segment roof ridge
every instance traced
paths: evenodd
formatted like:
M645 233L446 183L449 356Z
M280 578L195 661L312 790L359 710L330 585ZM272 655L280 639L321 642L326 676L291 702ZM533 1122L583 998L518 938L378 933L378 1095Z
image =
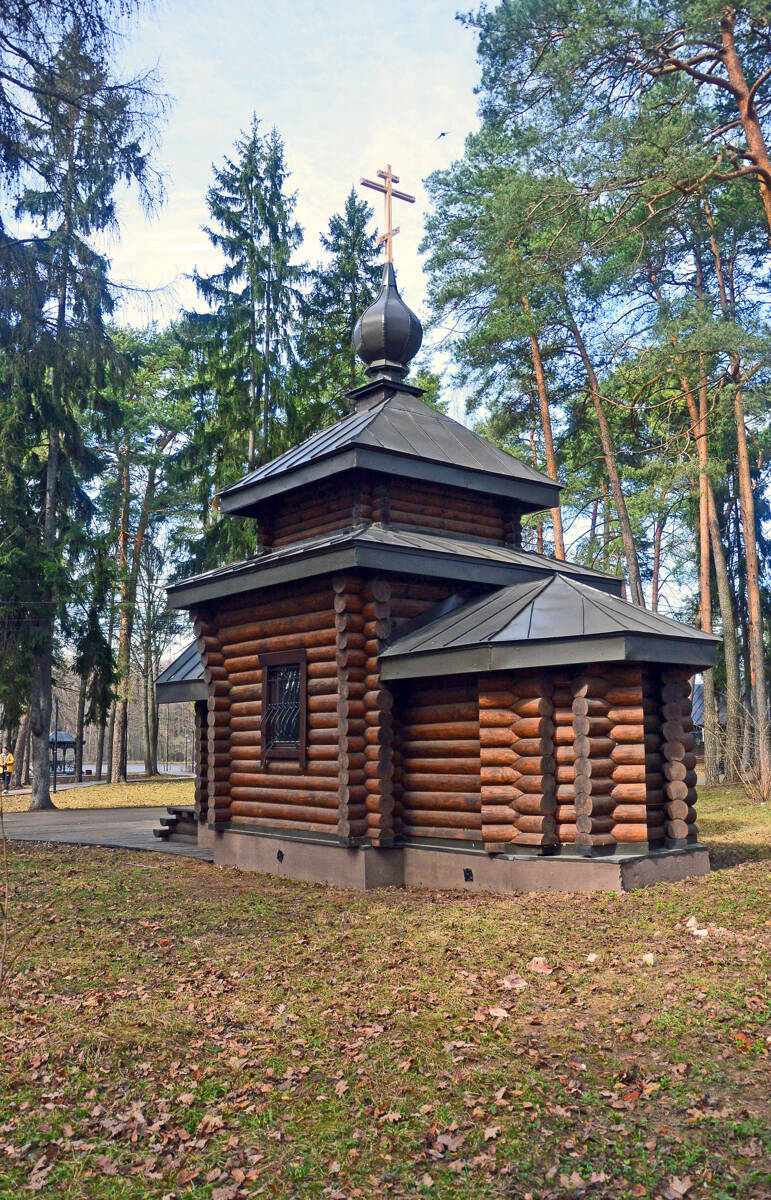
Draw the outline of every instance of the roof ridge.
M360 432L365 430L394 397L393 391L371 402L369 406L349 412L330 425L320 428L296 445L288 448L275 458L263 464L222 489L218 494L223 495L259 479L266 467L277 468L282 460L294 455L304 447L307 448L314 443L320 442L347 423L361 422ZM323 457L323 452L316 457Z
M614 611L614 604L620 604L626 607L641 623L654 630L659 623L672 625L679 631L683 629L691 630L695 634L702 636L704 632L685 622L681 622L659 613L654 613L643 606L636 605L631 601L623 597L613 596L603 592L589 584L579 580L569 579L565 581L583 591L589 590L593 595L585 598L606 616L615 621L621 627L619 618Z
M521 457L471 428L442 410L429 404L419 396L413 396L406 393L397 393L402 398L407 397L409 401L403 405L406 411L414 411L417 406L429 412L439 424L447 424L462 431L484 445L492 448L506 458L513 460L523 471L528 473L532 481L544 482L556 487L561 486L558 482L552 479L548 474L533 467ZM441 448L435 443L441 453Z

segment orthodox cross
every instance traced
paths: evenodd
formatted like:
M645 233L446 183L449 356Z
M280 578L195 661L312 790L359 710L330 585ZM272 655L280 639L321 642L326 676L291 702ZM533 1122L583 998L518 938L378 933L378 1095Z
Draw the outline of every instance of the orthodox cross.
M386 261L392 264L392 238L401 231L399 227L392 228L392 197L411 203L415 203L415 197L406 193L396 190L392 185L399 182L399 178L392 173L391 165L387 163L386 170L377 170L377 176L386 182L382 183L362 178L360 184L385 195L385 231L377 240L377 244L386 243Z

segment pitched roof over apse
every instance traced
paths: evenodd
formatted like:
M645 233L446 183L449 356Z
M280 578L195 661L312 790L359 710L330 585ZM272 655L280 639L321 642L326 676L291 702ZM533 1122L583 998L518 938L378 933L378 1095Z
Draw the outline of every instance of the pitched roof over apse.
M207 699L208 691L203 675L203 665L194 640L177 657L156 679L156 700L160 704L202 699Z
M713 665L718 638L650 612L559 572L549 577L505 587L426 622L394 640L380 655L384 680L469 671L547 667L600 661L639 660L701 666Z
M357 467L478 490L515 499L529 512L559 505L560 484L420 400L420 389L379 381L358 389L358 410L221 491L221 511L246 515L261 500L339 472Z
M312 576L353 568L384 569L490 587L496 587L551 575L559 568L566 575L585 579L600 588L618 595L622 585L620 578L517 549L441 535L377 525L363 525L324 535L178 582L168 587L168 604L174 608L183 608L221 596L236 594Z

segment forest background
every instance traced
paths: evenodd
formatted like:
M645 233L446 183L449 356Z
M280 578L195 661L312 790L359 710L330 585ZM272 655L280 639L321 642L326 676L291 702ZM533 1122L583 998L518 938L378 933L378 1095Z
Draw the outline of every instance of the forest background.
M704 677L706 781L752 777L771 796L767 679L769 646L768 441L769 331L771 26L765 5L693 0L633 5L615 0L511 0L462 18L478 51L480 122L457 161L425 181L431 202L423 244L432 324L478 429L564 483L563 507L530 522L527 545L624 576L629 600L715 630L724 638L718 666ZM127 770L129 701L139 699L146 771L157 770L159 724L152 680L181 630L163 602L167 579L255 553L256 531L249 522L218 519L217 489L345 414L346 390L363 379L349 344L354 321L376 292L380 260L370 207L352 190L328 223L316 265L296 218L296 199L281 133L255 118L223 151L207 194L207 235L221 265L209 274L189 266L200 304L164 327L127 328L115 320L122 282L112 278L103 235L116 229L118 192L129 184L148 213L163 201L153 153L165 101L155 74L120 75L114 23L127 9L103 0L14 0L0 15L0 696L4 730L17 744L17 775L30 745L33 808L50 805L48 744L54 682L71 680L81 770L83 728L94 728L97 771L120 780ZM441 383L425 361L414 379L441 405ZM724 724L718 718L717 694L726 695Z

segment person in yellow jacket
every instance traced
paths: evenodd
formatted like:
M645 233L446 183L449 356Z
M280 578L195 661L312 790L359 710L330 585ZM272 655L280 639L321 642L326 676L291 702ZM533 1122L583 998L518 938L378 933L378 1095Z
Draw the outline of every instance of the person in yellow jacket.
M14 755L8 751L7 745L4 745L0 757L0 770L2 773L2 786L4 794L8 794L14 762Z

